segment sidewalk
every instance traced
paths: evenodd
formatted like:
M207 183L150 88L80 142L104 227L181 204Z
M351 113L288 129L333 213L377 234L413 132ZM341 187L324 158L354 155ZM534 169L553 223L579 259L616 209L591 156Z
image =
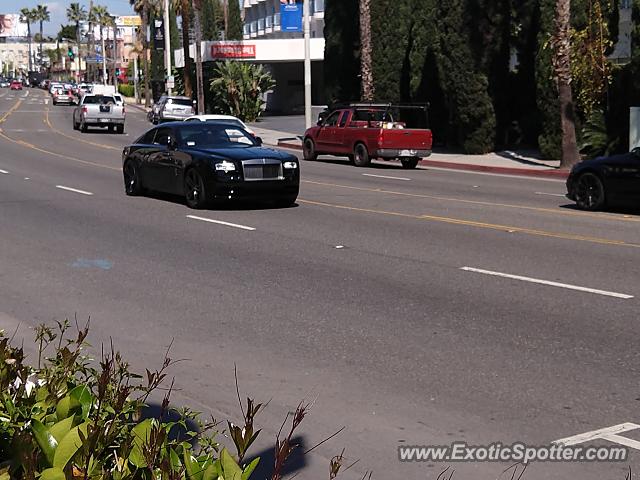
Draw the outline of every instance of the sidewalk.
M147 110L144 106L144 99L142 104L138 104L136 103L136 99L133 97L127 97L123 96L124 101L126 106L131 106L129 107L135 108L146 113L148 111Z
M436 151L429 158L421 160L420 165L424 166L469 171L486 172L510 175L519 175L537 177L557 178L559 179L566 178L569 172L558 169L560 161L551 161L543 160L510 151L494 152L483 155L468 155ZM292 133L262 128L257 124L252 124L251 127L265 144L298 150L302 150L302 142L299 135Z

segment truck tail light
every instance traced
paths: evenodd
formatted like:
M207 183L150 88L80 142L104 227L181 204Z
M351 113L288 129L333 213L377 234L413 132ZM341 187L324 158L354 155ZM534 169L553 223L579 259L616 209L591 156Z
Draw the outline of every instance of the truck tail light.
M88 112L88 108L87 107L83 107L82 110L82 114L86 116Z
M383 146L384 134L384 130L382 129L380 129L378 136L378 144L381 148Z

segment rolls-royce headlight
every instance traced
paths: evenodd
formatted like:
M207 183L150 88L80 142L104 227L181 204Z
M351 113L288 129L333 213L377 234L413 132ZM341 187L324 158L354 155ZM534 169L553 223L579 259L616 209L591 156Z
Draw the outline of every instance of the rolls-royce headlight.
M283 168L286 169L296 169L297 167L297 162L292 161L288 161L283 163Z
M231 172L236 170L235 164L229 161L223 161L215 164L215 170L217 171L221 171L226 173Z

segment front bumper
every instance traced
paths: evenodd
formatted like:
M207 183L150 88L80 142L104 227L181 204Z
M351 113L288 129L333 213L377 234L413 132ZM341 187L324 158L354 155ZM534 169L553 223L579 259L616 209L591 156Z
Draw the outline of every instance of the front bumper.
M265 201L285 199L298 196L299 190L299 173L297 170L293 171L285 171L283 180L245 181L239 173L231 174L222 174L210 173L207 178L208 182L207 196L210 200L219 201L245 200L250 201Z
M413 157L423 158L431 156L432 150L428 149L417 150L409 149L378 149L375 156L382 158L386 158Z

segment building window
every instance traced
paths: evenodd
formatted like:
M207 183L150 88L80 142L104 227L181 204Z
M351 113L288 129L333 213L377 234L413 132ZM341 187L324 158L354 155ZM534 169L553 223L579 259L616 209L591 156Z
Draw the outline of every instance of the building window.
M273 22L274 26L279 26L281 25L280 20L280 13L275 13L273 17Z
M273 24L273 16L270 15L265 18L265 24L266 28L272 28Z
M258 31L264 31L265 27L265 20L264 18L260 18L258 21Z
M324 0L313 0L312 5L313 13L317 13L324 12Z

